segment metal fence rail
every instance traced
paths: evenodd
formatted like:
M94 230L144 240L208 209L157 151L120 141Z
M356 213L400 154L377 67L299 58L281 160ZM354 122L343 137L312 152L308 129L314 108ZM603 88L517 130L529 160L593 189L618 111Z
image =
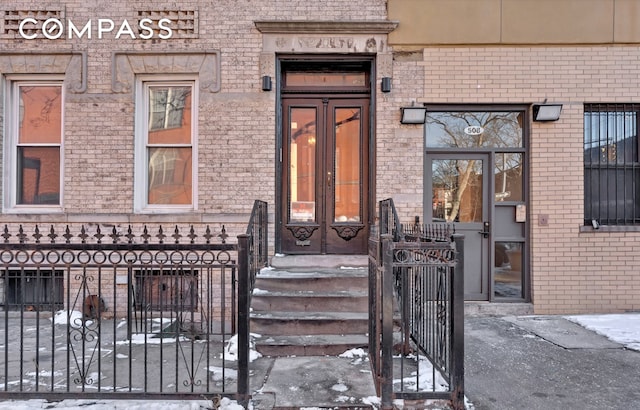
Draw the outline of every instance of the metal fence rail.
M0 398L61 398L65 397L92 398L203 398L216 396L247 397L239 379L249 372L240 368L236 358L246 352L228 350L229 341L236 331L236 305L237 245L213 242L214 236L208 228L203 232L158 229L152 233L145 226L139 234L130 227L126 232L89 232L84 226L77 232L40 231L26 232L21 227L13 233L5 226L0 243Z
M250 311L251 299L257 274L268 262L268 208L266 202L255 200L249 223L245 235L238 235L238 258L239 264L238 297L238 347L239 351L238 360L239 375L238 380L238 391L241 403L246 404L249 398L249 362L250 330Z
M452 235L453 229L445 224L419 227L415 226L408 232L401 231L402 227L395 216L393 222L381 225L379 237L372 237L369 242L370 270L370 355L383 408L392 408L393 399L398 398L410 400L439 399L450 400L455 410L464 408L464 386L463 301L464 293L462 272L456 270L457 261L463 261L463 237ZM392 200L386 200L380 204L382 222L386 215L396 215Z

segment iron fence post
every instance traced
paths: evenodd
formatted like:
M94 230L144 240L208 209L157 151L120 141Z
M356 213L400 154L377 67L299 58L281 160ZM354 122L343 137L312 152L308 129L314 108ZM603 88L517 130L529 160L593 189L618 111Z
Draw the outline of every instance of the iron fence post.
M451 376L451 381L453 388L451 399L453 410L462 410L465 408L464 401L464 235L458 234L454 234L453 239L456 249L456 265L453 271L453 276L451 294L453 297L452 332L452 343L451 367L452 371Z
M382 271L382 298L381 302L382 320L382 341L381 352L382 358L381 403L382 409L393 409L393 354L392 350L393 344L393 251L391 235L381 235L383 264Z
M249 235L241 234L238 238L238 316L238 370L237 391L239 399L242 405L246 407L249 399L249 373L248 369L249 359L249 305L250 301L249 296L249 279Z

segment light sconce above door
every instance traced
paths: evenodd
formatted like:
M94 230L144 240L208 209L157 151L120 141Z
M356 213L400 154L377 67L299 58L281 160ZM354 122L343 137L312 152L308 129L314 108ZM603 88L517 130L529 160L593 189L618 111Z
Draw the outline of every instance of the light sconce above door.
M272 80L270 76L265 75L265 76L262 77L262 90L265 91L271 91L272 89Z
M427 109L423 106L413 106L409 107L401 107L401 124L424 124L425 122Z
M383 77L381 81L381 90L383 93L387 93L391 91L392 87L391 81L391 77Z
M541 104L533 104L533 121L540 122L544 122L555 121L559 120L562 108L562 104L548 104L546 101Z

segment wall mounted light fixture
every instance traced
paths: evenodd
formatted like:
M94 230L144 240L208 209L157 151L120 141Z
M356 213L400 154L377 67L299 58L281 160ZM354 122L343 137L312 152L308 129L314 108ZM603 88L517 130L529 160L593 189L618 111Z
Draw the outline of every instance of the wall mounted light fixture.
M560 114L562 109L562 104L547 104L546 101L541 104L533 104L533 120L537 122L541 122L556 121L560 118Z
M391 77L383 77L381 81L381 91L385 93L387 93L391 91L392 86L391 81Z
M265 75L265 76L262 77L262 90L265 91L271 91L272 89L272 80L270 76Z
M424 124L425 122L427 109L423 106L413 106L409 107L401 107L401 124Z

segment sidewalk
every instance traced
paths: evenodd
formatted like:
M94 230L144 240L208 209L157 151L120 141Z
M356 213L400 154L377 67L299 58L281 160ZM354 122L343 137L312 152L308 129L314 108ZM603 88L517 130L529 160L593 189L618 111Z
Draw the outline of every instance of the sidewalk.
M520 316L512 317L465 318L465 394L476 410L500 410L523 409L532 410L571 409L590 410L614 409L627 410L640 409L640 351L630 349L571 321L565 317L555 316ZM615 333L627 335L627 346L640 348L640 314L623 315L576 316L571 319L600 319L601 324L595 328L610 336ZM606 325L613 322L614 326Z
M640 314L562 317L564 316L517 316L465 317L465 393L471 410L557 410L561 409L600 410L640 410ZM366 359L361 360L357 368L341 358L267 358L258 360L275 360L275 364L265 375L266 382L261 386L254 402L254 409L314 407L330 408L377 404ZM625 341L619 343L574 322L580 321L607 335ZM335 380L348 380L345 385Z
M558 409L595 410L640 410L640 314L623 315L557 316L517 316L465 317L465 393L471 410L554 410ZM376 400L368 360L365 356L352 353L346 357L306 357L260 358L252 363L251 388L254 392L250 408L257 410L276 408L375 408ZM47 403L41 400L0 402L0 410L60 409L73 410L118 410L122 409L155 410L211 409L236 410L241 407L226 399L218 404L210 401L183 402L84 400L66 400L55 403Z

